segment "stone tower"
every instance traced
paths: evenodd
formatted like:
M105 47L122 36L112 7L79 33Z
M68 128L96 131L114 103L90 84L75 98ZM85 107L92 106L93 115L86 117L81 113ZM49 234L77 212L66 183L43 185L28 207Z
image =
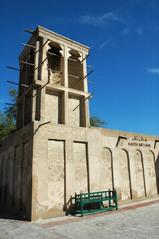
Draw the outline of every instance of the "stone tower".
M54 124L59 124L70 125L76 127L89 127L89 113L88 100L84 100L90 96L88 92L87 75L86 59L89 52L89 48L81 44L43 28L39 26L32 34L31 38L26 46L20 56L20 77L19 100L18 106L17 127L19 129L34 120L39 121L42 123L47 122L51 122Z

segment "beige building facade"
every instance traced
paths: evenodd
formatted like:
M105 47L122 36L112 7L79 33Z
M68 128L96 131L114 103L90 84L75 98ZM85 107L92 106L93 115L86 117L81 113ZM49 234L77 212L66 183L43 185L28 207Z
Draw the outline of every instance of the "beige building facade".
M147 135L138 135L133 133L117 131L101 128L91 128L89 120L89 99L91 95L88 90L87 76L89 72L86 62L89 52L88 47L52 32L39 26L32 32L32 36L21 54L19 59L20 63L20 80L19 95L17 103L18 112L17 115L17 131L0 142L0 200L7 208L15 210L29 220L35 220L41 218L48 218L63 215L69 212L72 206L71 199L76 193L92 191L99 191L111 189L117 189L119 200L124 200L140 198L156 195L159 189L159 138Z

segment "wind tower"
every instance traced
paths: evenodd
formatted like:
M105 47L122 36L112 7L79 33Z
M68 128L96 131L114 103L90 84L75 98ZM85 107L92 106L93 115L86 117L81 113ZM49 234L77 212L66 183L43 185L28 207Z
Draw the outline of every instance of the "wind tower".
M0 203L3 210L5 209L13 215L18 215L24 219L33 220L52 217L66 214L72 211L74 207L74 201L75 195L82 193L103 191L116 188L119 196L122 200L128 200L157 194L159 187L157 179L159 178L159 169L157 172L154 162L159 152L158 137L131 133L107 129L89 128L89 110L88 99L93 95L88 92L87 76L92 72L91 68L87 73L87 68L86 61L89 54L89 48L79 43L50 31L42 27L38 26L35 31L29 31L31 38L25 46L19 58L20 69L9 67L20 71L19 93L17 101L17 130L0 141Z
M35 31L31 32L32 36L22 52L19 58L20 64L20 82L18 102L17 125L17 129L20 129L32 121L40 121L41 124L48 122L55 124L61 124L74 127L89 127L89 112L88 99L91 95L88 93L87 72L86 60L89 53L89 48L81 44L46 29L40 26L39 25Z
M92 72L91 68L87 74L86 60L89 53L89 48L83 45L65 37L48 30L38 25L35 31L30 31L31 37L25 46L19 58L20 72L18 99L17 100L17 131L2 142L1 141L0 162L0 193L0 202L11 208L28 220L33 220L41 217L45 218L64 214L67 210L67 203L77 190L87 192L89 187L88 178L88 140L87 133L89 125L89 109L88 100L91 95L88 91L87 76Z

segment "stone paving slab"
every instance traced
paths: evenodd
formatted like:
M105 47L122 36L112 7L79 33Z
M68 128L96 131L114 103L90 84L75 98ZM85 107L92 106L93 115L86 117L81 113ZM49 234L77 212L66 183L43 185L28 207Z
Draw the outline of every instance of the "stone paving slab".
M133 239L140 238L144 239L153 238L159 238L159 205L152 205L147 207L129 211L122 212L117 214L113 214L105 215L100 217L94 218L91 220L85 220L87 219L81 221L54 227L54 231L59 235L60 234L62 239L62 235L67 235L69 239L73 239L74 238L78 239L83 238L94 239L99 238L103 239L107 238L111 239L118 238L124 239L129 238Z
M118 213L122 211L132 210L134 209L143 207L154 204L159 203L159 197L155 197L157 198L153 198L140 201L136 202L132 202L122 205L119 206L119 210L117 211L115 210L111 211L103 212L103 214L107 215L110 214ZM84 219L79 216L76 217L72 216L66 216L64 217L54 218L42 220L37 221L37 223L41 224L45 228L52 227L57 225L61 225L67 223L73 222L79 220L80 220ZM95 218L93 217L98 217L102 216L102 213L101 213L97 213L93 214L83 216L88 218L86 219Z
M140 207L133 205L130 211L130 205L122 209L117 212L107 213L103 213L96 215L90 215L83 218L68 218L68 220L50 222L50 224L48 227L48 223L30 222L17 221L15 220L0 219L0 239L75 239L88 239L96 239L98 238L103 239L107 238L112 239L120 238L121 239L125 239L129 238L134 239L138 238L147 239L159 239L159 204L156 199L156 203L155 201L146 205Z

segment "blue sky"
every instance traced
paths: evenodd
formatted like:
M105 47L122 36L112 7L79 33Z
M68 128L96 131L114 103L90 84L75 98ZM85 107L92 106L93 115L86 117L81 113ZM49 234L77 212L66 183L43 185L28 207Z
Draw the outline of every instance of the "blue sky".
M159 0L120 0L102 1L96 0L90 1L68 1L32 1L28 0L27 2L13 0L15 1L2 1L0 9L0 27L1 31L0 44L0 109L3 109L4 103L9 101L8 96L8 91L11 86L6 83L6 80L11 80L18 81L18 72L7 69L6 66L11 65L18 66L18 56L22 48L21 44L27 41L30 35L22 31L27 28L34 29L38 24L58 33L64 35L91 47L91 54L88 61L94 68L94 73L88 78L92 82L89 86L89 91L95 95L90 102L90 111L92 115L96 115L107 122L106 127L121 130L148 134L159 135L159 30Z

